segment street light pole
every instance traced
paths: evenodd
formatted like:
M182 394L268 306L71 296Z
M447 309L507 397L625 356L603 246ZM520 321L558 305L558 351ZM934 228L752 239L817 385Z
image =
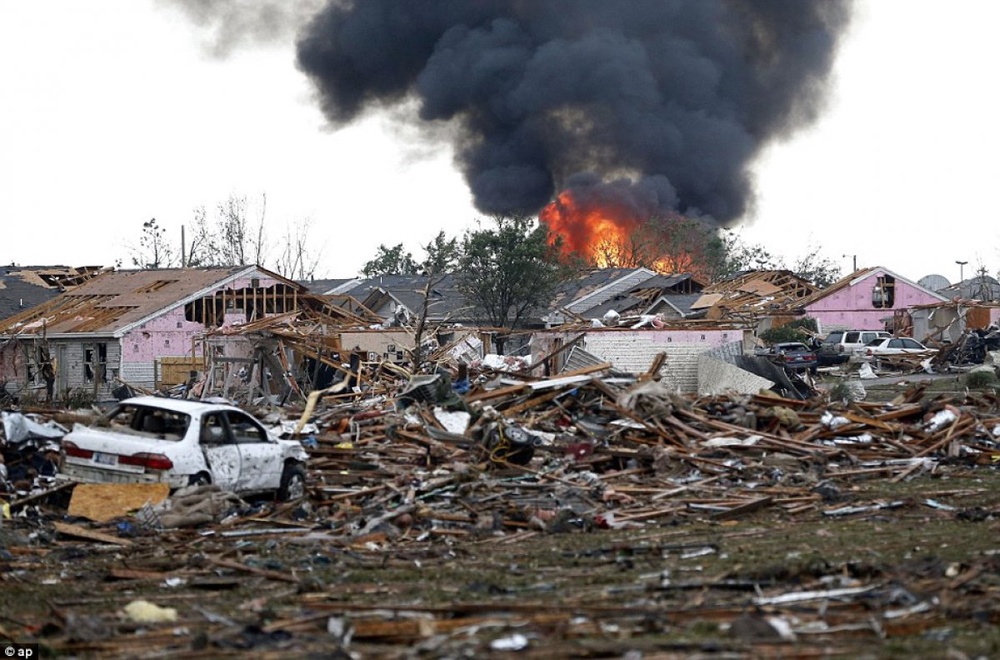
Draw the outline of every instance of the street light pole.
M857 256L856 254L850 255L852 254L845 254L841 256L845 258L849 256L852 257L853 261L853 268L852 272L856 272L857 270Z
M960 266L960 283L965 280L964 279L964 266L969 262L957 260L954 262Z

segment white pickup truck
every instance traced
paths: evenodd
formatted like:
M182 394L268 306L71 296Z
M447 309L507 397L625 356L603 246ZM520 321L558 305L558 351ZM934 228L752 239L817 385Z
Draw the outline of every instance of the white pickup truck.
M305 464L309 456L298 441L278 439L252 416L233 405L148 396L123 400L91 426L78 424L62 438L60 476L74 481L104 483L168 483L172 489L195 484L216 484L223 489L243 494L274 492L279 499L295 499L305 495Z

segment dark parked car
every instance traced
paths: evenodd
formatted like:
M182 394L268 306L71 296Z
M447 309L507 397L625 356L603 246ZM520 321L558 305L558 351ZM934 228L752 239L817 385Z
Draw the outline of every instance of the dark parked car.
M774 345L764 352L763 356L779 366L789 371L809 371L815 374L818 364L817 354L802 342L782 342Z
M818 364L821 366L830 366L844 363L849 360L850 354L843 351L841 343L846 331L834 331L829 333L820 345L817 351Z

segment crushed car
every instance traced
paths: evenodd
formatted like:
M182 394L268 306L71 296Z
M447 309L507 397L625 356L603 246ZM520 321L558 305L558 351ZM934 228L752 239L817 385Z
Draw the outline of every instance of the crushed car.
M282 500L299 498L305 494L305 463L309 456L298 440L278 438L253 416L230 404L150 396L139 396L121 401L91 425L76 424L61 440L60 477L80 482L99 483L168 483L173 490L189 485L214 484L225 490L241 494L273 493Z
M808 371L816 374L818 364L816 352L800 342L782 342L776 344L759 354L776 365L790 372Z

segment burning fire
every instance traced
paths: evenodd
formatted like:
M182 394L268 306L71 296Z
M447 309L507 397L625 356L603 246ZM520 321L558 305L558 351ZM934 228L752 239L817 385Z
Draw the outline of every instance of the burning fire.
M614 251L619 251L629 244L632 234L640 227L640 220L625 210L578 202L568 190L558 194L557 199L541 210L538 218L550 228L553 238L562 238L562 252L564 256L575 253L600 267L610 267Z
M575 254L600 268L619 267L629 268L643 266L662 273L696 272L701 264L696 255L700 253L697 236L692 234L692 226L682 216L672 213L654 222L653 214L640 212L636 206L609 195L596 196L576 195L567 189L539 213L539 219L548 226L553 241L561 239L561 253L564 258Z

